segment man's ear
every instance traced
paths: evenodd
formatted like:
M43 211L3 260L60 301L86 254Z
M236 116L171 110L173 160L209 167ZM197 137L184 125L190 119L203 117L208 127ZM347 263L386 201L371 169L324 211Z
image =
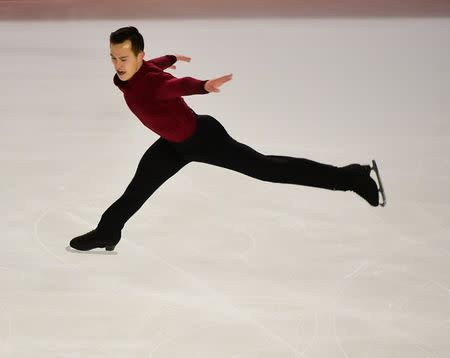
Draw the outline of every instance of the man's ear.
M141 60L143 60L144 56L145 58L145 53L146 52L142 51L138 54L138 59Z

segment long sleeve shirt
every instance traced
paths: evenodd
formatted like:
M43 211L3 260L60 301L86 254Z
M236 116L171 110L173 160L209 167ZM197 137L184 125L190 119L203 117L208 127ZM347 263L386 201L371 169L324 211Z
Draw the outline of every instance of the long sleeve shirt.
M178 59L173 55L167 55L147 61L145 59L142 65L136 73L127 81L121 81L116 73L113 79L114 84L123 92L125 101L130 109L144 125L162 137L173 142L180 142L190 137L195 131L197 125L195 112L186 104L182 96L210 93L204 87L207 80L200 80L190 77L176 78L163 70L173 65Z

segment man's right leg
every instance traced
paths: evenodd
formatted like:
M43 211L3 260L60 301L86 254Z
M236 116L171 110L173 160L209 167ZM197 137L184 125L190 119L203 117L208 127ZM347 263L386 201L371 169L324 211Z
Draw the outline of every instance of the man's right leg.
M132 180L121 197L114 202L103 214L98 224L96 229L87 234L76 238L71 241L71 246L79 250L89 250L96 247L105 247L109 249L113 248L119 242L122 228L130 217L136 212L155 191L166 181L188 163L176 153L168 142L160 137L144 154L140 161L135 174Z

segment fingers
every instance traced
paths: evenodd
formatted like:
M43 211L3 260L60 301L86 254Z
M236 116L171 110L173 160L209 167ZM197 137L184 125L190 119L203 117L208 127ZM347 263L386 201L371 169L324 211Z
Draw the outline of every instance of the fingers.
M191 61L191 57L186 56L177 54L176 56L178 61L182 61L189 62Z
M222 84L231 80L232 78L232 74L228 74L230 75L226 75L215 79L216 82L220 84Z
M208 81L208 91L211 92L220 92L220 91L219 87L225 83L226 82L230 81L232 78L232 74L228 74L218 78L213 79Z
M220 79L225 80L227 81L232 79L232 74L227 74L229 75L225 75L219 78Z

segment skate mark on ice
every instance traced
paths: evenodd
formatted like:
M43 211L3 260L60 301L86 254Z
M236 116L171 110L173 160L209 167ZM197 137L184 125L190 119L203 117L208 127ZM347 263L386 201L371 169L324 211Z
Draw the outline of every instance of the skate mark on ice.
M404 323L414 322L414 316L405 309L408 302L417 302L420 292L424 292L428 293L434 287L445 292L446 294L450 294L450 289L441 283L417 273L409 271L401 273L422 283L422 285L414 284L414 289L420 289L419 293L412 295L407 292L403 292L390 299L390 303L382 310L382 315L390 315L391 308L396 307L395 313L402 313L402 317L406 317L407 321L403 318ZM437 357L428 343L424 341L424 336L419 332L414 332L410 333L406 330L402 331L395 330L395 337L396 343L404 343L404 347L414 347L424 353L430 358ZM351 283L350 281L347 285L342 285L335 302L335 310L333 313L333 327L336 340L345 357L349 357L342 345L341 339L337 333L336 324L336 314L337 302L339 298ZM379 332L389 332L392 328L389 324L381 321L372 320L370 325L377 327ZM450 319L443 322L440 326L445 326L450 323ZM359 275L351 274L346 276L355 278ZM372 337L371 342L374 342Z
M335 340L339 348L343 354L346 358L350 358L343 346L340 338L337 332L336 323L336 314L338 303L338 301L343 293L346 287L349 286L352 281L360 274L370 266L370 262L366 260L355 269L348 274L344 276L344 281L338 288L338 292L335 298L334 303L334 307L331 318L332 322L333 332Z
M7 346L9 341L13 334L12 322L11 313L7 311L3 305L1 306L0 307L0 313L1 313L0 317L3 316L7 322L8 327L8 331L6 336L4 339L0 339L2 349L0 352L2 351L6 353L8 347ZM6 267L0 266L0 269L3 270L8 271L12 271L10 268Z
M234 311L239 319L245 318L246 321L253 326L265 332L267 336L271 337L271 338L287 348L295 354L299 354L301 353L292 345L284 339L269 329L264 325L244 312L243 312L227 300L225 296L218 293L213 289L196 277L196 276L173 264L154 252L151 248L145 247L135 244L132 245L140 250L135 251L141 256L145 254L145 256L151 256L162 263L189 280L194 282L204 290L207 291L208 295L228 307L230 311Z
M344 292L346 288L352 284L352 283L367 267L363 270L361 270L361 265L358 269L349 274L344 277L352 278L348 282L341 285L338 293L335 300L335 308L332 315L332 322L334 334L335 339L341 351L346 358L350 358L347 352L343 346L342 341L337 332L336 321L337 302ZM433 358L434 356L431 351L426 350L425 345L422 341L421 344L417 344L418 340L409 338L409 337L406 333L402 333L402 338L407 341L411 344L430 354ZM379 327L384 332L388 331L390 327L386 324L382 324L376 321L371 321L371 324ZM403 302L403 304L408 301L414 299L408 296L406 299L400 295L393 298L393 302ZM386 309L387 310L391 309L392 305L393 304L389 304ZM370 338L370 342L373 342L373 334ZM373 264L368 266L375 266ZM369 348L366 354L367 355Z
M72 265L72 264L66 261L57 255L43 243L38 232L38 226L43 219L47 216L50 211L55 209L58 207L56 206L51 206L44 210L43 212L34 223L33 225L34 229L34 235L35 241L37 241L40 246L51 256L55 258L60 262L67 265Z
M171 312L175 310L176 306L174 305L164 304L156 311L152 313L150 313L150 309L147 309L143 315L142 313L142 319L140 323L140 324L135 326L134 329L130 330L129 337L130 338L134 338L139 334L141 333L144 328L145 324L153 317L159 315L162 313L166 314ZM164 331L165 330L161 329L154 334L157 335Z
M281 305L286 308L287 307L293 307L297 308L300 306L302 307L302 311L304 311L305 307L299 304L295 297L288 299L287 298L281 299L280 297L257 295L259 296L242 296L234 297L233 300L235 303L243 305L263 305L274 304ZM314 331L310 340L308 344L303 344L303 346L307 346L300 352L301 345L300 340L300 328L305 320L303 317L304 316L303 312L298 313L299 324L298 322L298 331L297 338L299 338L297 345L297 355L304 357L307 357L307 353L317 342L319 334L319 322L318 315L317 311L308 308L308 312L314 312Z
M252 349L246 350L236 354L232 355L231 358L240 358L244 353L245 355L247 354L259 352L263 352L269 350L269 349L274 347L274 344L268 344L264 346L256 349Z
M12 324L13 321L11 317L10 313L6 312L6 310L2 308L3 315L4 315L8 325L8 330L7 335L4 339L0 340L3 341L2 344L2 348L0 352L3 351L6 355L6 353L8 349L8 343L11 338L13 334L12 331L13 331Z
M249 256L250 252L255 250L256 248L256 240L253 233L252 232L241 229L235 231L236 234L241 234L249 239L250 243L249 247L245 250L244 250L239 254L237 256L244 264L248 266L250 265L249 260ZM210 197L206 194L204 192L200 192L196 194L198 198L201 198L208 202L210 201ZM197 253L198 253L205 254L199 250L195 250L195 249L190 247L189 249ZM291 227L295 227L293 224L289 226Z
M307 356L307 352L313 347L317 344L319 333L319 323L317 311L315 311L314 314L314 320L315 324L314 329L314 334L310 342L300 354L303 356ZM304 315L300 315L299 318L298 332L297 337L299 338L298 345L297 345L299 350L300 348L300 334L301 336L300 329L303 325L302 316Z
M163 330L157 332L157 334L165 334L160 340L154 343L155 347L151 350L149 354L149 358L153 358L153 355L163 346L176 341L177 339L186 337L186 332L181 332L177 334L171 334L173 335L168 334ZM189 334L192 332L200 331L207 328L216 326L218 323L207 322L209 323L202 322L204 323L194 323L188 326L189 330Z
M446 293L450 295L450 288L449 288L443 284L439 282L432 279L428 279L430 278L427 279L433 284L445 291L446 291Z
M368 261L365 261L359 265L355 270L344 276L344 279L348 279L351 278L359 273L363 268L369 264Z

